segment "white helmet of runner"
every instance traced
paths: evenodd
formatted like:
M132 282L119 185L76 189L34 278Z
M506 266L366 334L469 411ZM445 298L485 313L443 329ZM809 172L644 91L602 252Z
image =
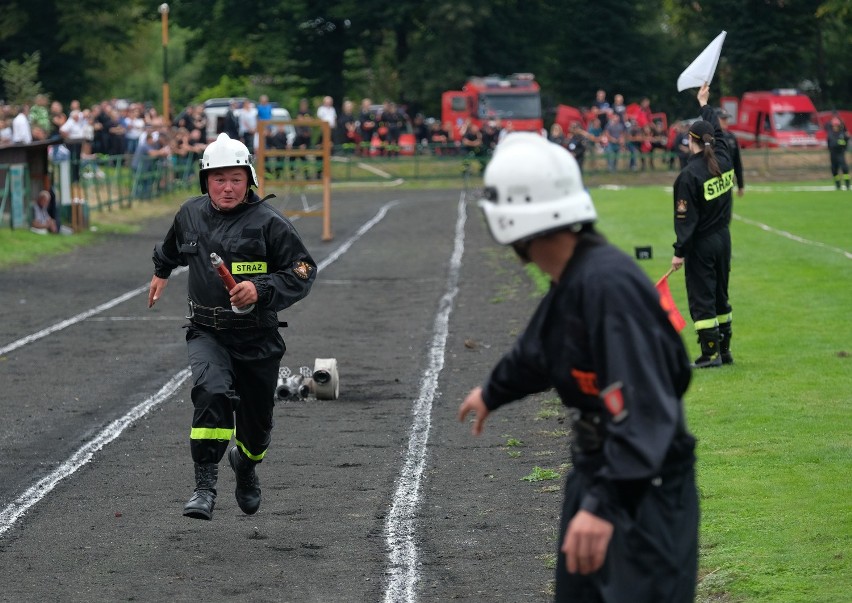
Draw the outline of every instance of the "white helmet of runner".
M257 176L254 168L251 163L251 156L245 144L238 140L232 139L225 133L221 133L214 142L207 146L201 159L199 175L201 193L207 193L207 172L216 169L230 167L246 167L250 176L250 185L258 186Z
M484 173L485 194L479 205L484 213L492 236L500 244L507 245L565 228L596 222L597 216L591 197L584 187L580 170L575 158L562 146L550 142L538 134L530 132L516 132L510 134L498 145Z

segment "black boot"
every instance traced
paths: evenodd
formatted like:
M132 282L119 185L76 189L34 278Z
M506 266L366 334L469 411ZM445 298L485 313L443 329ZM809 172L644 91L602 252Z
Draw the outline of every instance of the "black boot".
M698 330L699 343L701 348L701 354L693 363L693 368L702 368L717 367L722 365L722 360L719 353L720 343L720 334L718 326L708 329L704 329Z
M722 364L728 365L733 364L734 361L730 349L732 334L732 326L730 322L719 324L720 342L720 355Z
M184 507L184 515L192 518L208 520L212 519L212 513L215 503L217 493L215 488L218 475L218 465L214 463L205 464L195 463L195 474L196 486L193 494Z
M245 457L235 445L228 453L229 462L236 475L236 482L235 497L241 510L248 515L254 514L259 508L261 500L261 492L259 480L255 471L255 462Z

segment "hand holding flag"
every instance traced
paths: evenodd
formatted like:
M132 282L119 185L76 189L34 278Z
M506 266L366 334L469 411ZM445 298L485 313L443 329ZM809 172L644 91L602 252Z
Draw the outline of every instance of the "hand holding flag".
M656 283L656 287L660 295L660 302L662 307L667 313L672 324L677 332L682 331L686 325L686 321L679 311L675 303L668 284L667 278L674 271L671 269Z

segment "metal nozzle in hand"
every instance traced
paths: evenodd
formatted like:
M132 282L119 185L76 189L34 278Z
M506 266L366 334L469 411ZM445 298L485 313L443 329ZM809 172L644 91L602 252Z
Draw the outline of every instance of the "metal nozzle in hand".
M211 263L216 270L223 282L228 292L237 286L237 283L219 255L215 253L211 253L210 256ZM254 304L250 304L242 307L231 306L232 311L239 314L243 314L251 312L254 308Z

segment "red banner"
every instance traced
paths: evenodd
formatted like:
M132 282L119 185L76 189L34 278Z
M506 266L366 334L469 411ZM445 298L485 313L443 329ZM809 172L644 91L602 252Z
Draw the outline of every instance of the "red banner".
M656 283L656 287L660 295L660 302L662 307L667 313L672 324L678 333L686 327L686 321L679 311L675 303L667 280L668 273Z

